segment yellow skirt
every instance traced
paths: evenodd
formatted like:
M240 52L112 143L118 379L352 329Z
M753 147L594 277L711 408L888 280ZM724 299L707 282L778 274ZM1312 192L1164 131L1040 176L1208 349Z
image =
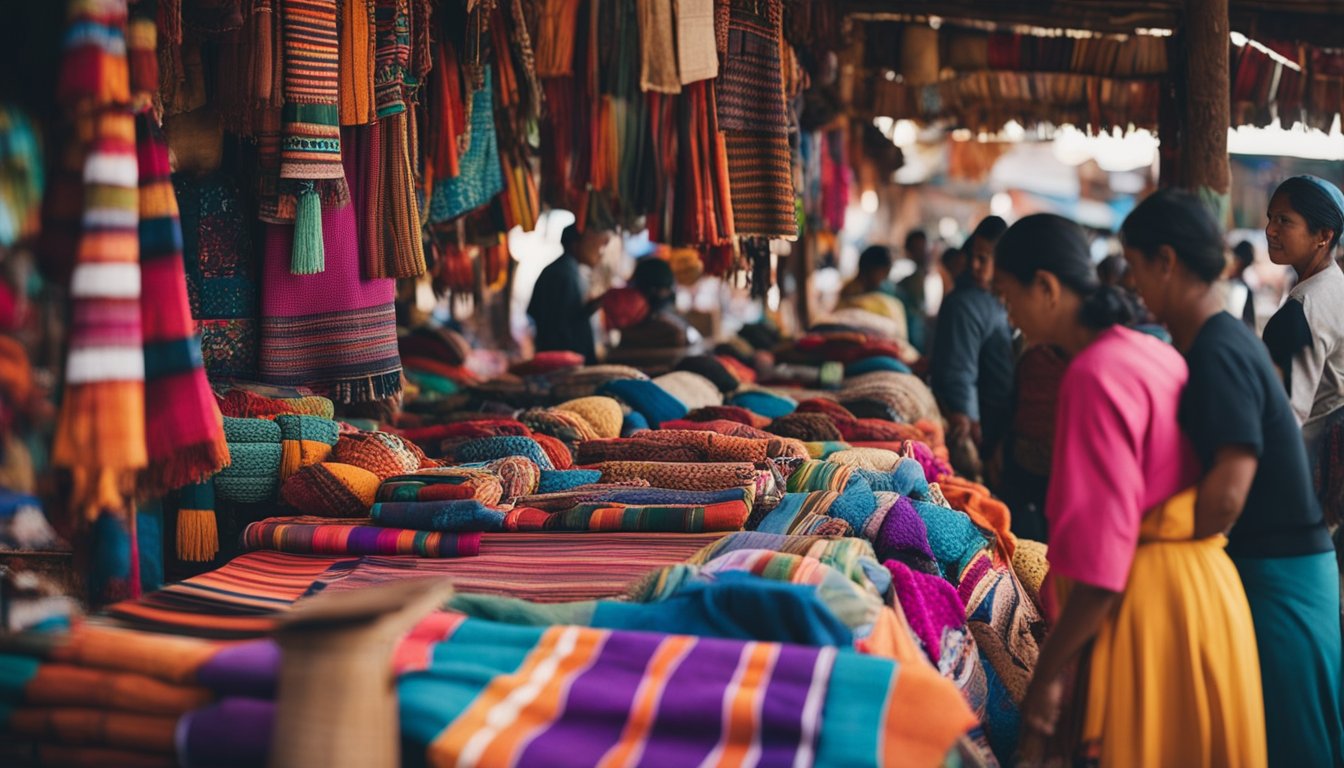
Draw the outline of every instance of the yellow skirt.
M1103 625L1094 642L1085 668L1086 686L1081 751L1084 761L1105 767L1194 768L1256 767L1266 765L1267 753L1260 673L1251 613L1238 573L1225 551L1226 539L1221 536L1193 541L1195 490L1180 493L1144 516L1139 545L1119 608Z

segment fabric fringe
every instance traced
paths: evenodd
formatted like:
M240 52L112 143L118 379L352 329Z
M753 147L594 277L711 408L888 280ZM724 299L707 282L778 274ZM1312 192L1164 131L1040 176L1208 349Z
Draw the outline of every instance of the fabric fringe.
M231 458L227 443L221 430L219 439L215 442L198 444L177 449L170 458L152 460L148 468L141 474L139 489L142 496L149 497L160 496L169 491L204 481L231 464Z
M401 391L401 370L362 379L341 381L329 385L325 388L330 398L334 401L344 403L359 403L383 400L399 395Z
M176 530L176 547L178 559L187 562L208 562L213 560L219 551L218 525L215 509L215 495L213 481L206 481L184 488L178 497L178 514Z

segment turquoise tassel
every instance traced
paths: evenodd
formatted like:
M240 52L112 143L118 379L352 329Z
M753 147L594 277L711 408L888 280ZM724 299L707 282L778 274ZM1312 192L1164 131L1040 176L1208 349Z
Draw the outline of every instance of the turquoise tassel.
M311 184L306 184L298 195L291 263L291 274L304 275L322 273L325 268L325 258L321 217L321 199Z

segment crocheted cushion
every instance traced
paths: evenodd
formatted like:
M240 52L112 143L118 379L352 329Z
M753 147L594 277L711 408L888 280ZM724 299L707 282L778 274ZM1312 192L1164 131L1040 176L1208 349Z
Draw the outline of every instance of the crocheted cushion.
M626 380L607 381L598 392L615 397L643 415L651 425L683 418L688 412L687 405L652 381Z
M619 438L623 419L623 413L619 402L609 397L592 396L572 400L557 406L555 410L571 412L583 418L592 428L598 438Z
M381 481L374 473L353 465L327 462L304 468L287 480L281 490L282 500L306 514L327 517L366 517L374 501Z
M245 418L223 417L226 440L231 443L279 443L282 438L281 429L274 421L256 418Z
M522 456L531 460L541 469L546 470L555 468L553 463L545 451L535 438L511 436L492 437L469 441L457 447L454 452L454 458L460 463L487 462L511 456Z
M373 473L381 479L412 472L420 468L425 457L417 446L399 436L384 432L363 432L341 436L334 449L331 458L335 462L354 465Z

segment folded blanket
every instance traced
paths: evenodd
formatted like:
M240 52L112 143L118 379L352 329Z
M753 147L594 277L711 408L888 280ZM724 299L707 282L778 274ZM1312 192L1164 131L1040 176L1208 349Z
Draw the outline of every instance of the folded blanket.
M599 485L577 488L569 491L520 497L516 502L521 506L529 506L553 512L563 511L585 503L625 504L630 505L666 505L681 506L709 504L736 501L751 506L754 490L746 486L712 491L688 491L658 488L643 488L624 485Z
M479 553L480 537L479 532L449 533L369 525L367 520L328 520L321 518L274 518L247 525L243 535L244 546L250 549L268 549L296 554L379 556L411 555L436 558L469 557Z
M603 503L583 504L563 512L551 514L542 525L544 530L572 531L697 533L740 530L747 519L749 507L740 501L694 506L626 506Z
M503 490L500 478L488 470L455 467L429 470L408 475L400 475L385 480L379 487L376 498L378 502L443 501L466 499L474 499L485 504L498 504L503 496Z
M40 663L38 659L0 654L0 669L4 672L5 682L0 699L0 705L23 703L30 706L85 707L132 713L179 715L204 705L211 700L211 692L203 687L171 684L142 674L106 670L60 663Z
M457 532L474 531L499 531L503 526L505 510L490 507L473 498L435 502L380 502L373 505L370 516L376 525L391 528L404 528L422 531Z
M712 490L738 487L756 482L757 471L752 463L688 463L632 461L608 461L599 465L604 482L616 482L635 479L647 480L652 487L686 490Z
M693 430L714 432L728 436L758 439L770 439L773 435L765 430L733 420L719 419L704 421L695 421L687 419L680 419L662 423L661 428L667 430Z
M233 766L262 765L266 763L276 718L276 705L274 701L245 698L224 698L218 702L184 716L179 727L179 754L184 764L199 768L229 768Z
M84 747L101 747L166 756L174 754L174 735L178 718L171 716L128 713L111 710L68 707L37 707L23 706L11 712L7 722L9 733L22 739L41 742L49 741L70 745L78 744Z
M534 439L528 437L510 436L500 436L472 440L457 446L452 453L453 457L458 463L484 462L514 456L522 456L531 460L544 470L556 468L543 447Z
M576 487L601 482L602 474L600 470L581 469L579 470L549 470L541 472L536 492L542 494L569 490Z

